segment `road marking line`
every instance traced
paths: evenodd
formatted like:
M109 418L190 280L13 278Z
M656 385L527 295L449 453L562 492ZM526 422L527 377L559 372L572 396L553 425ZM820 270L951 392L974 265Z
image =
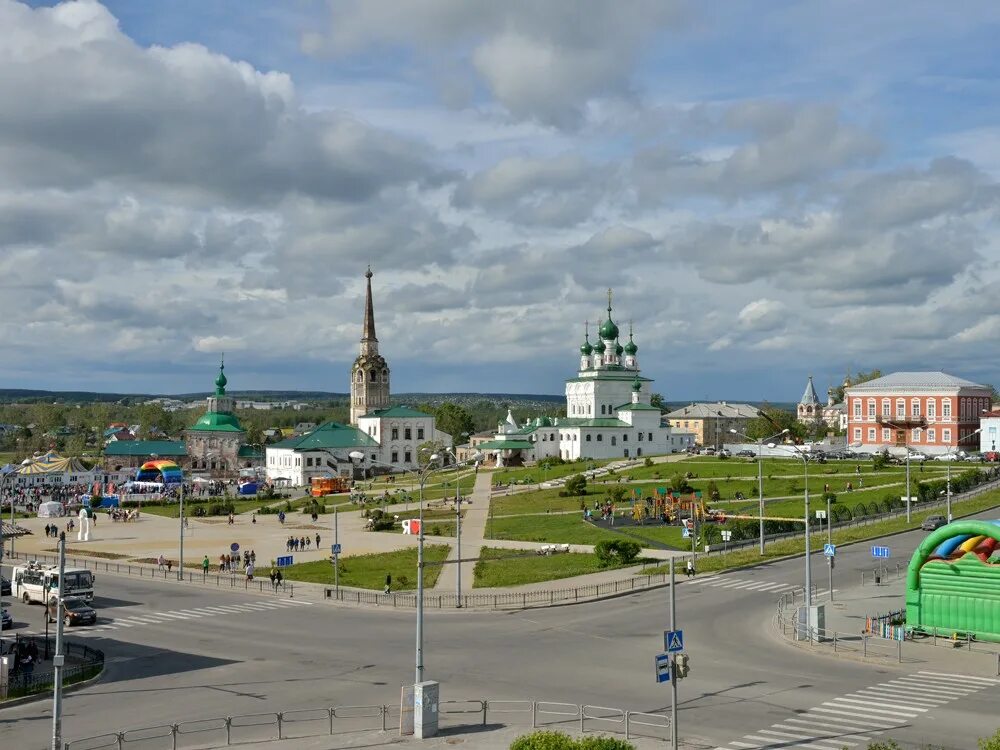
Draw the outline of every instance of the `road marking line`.
M769 588L773 585L769 582L758 582L754 584L746 587L749 590L765 590Z
M836 732L851 736L856 736L863 740L867 740L871 739L862 732L871 732L872 728L865 728L850 724L846 719L843 724L839 725L834 722L839 720L820 721L815 719L809 720L805 720L797 718L789 718L784 721L790 723L802 724L808 726L824 727L823 731ZM847 731L855 728L858 731Z
M717 586L721 588L732 589L741 589L753 583L752 581L736 581L731 583L725 584Z
M314 602L300 600L288 599L278 599L274 600L282 604L293 606L311 606Z
M863 727L865 731L873 731L877 730L881 731L897 727L905 723L889 719L884 719L880 721L863 720L854 718L855 714L851 713L845 715L829 716L825 713L815 716L810 713L801 715L812 720L844 722L850 722L850 725ZM845 712L832 711L825 709L814 709L812 710L827 711L834 714L842 714Z
M824 702L822 706L832 706L842 708L849 708L862 715L867 715L876 714L871 718L879 718L878 715L883 714L891 716L898 716L910 719L916 718L919 714L915 713L909 713L905 711L892 711L881 709L875 709L847 704L838 703L839 699L834 699L834 701Z
M853 717L857 716L862 712L841 710L820 707L816 707L810 710L813 712L829 713ZM892 726L900 726L907 723L898 719L894 719L884 716L871 716L863 714L868 721L877 720L881 720L882 723L889 722L893 722Z
M733 741L728 744L739 747L748 748L753 748L758 746L738 741Z
M720 579L720 580L707 584L712 587L727 587L739 582L739 579Z
M950 694L955 694L960 696L969 695L976 692L982 688L971 688L948 685L943 685L935 689L930 687L926 681L920 681L909 678L898 678L892 682L902 687L912 688L916 692L933 695L940 697L946 691Z
M929 671L919 671L918 674L931 676L939 678L951 678L966 682L971 681L984 683L984 685L995 685L1000 684L1000 680L975 676L958 675L949 673L941 673Z
M846 740L832 739L824 737L818 737L813 734L799 734L803 731L797 727L785 727L779 723L773 726L794 730L794 733L790 732L775 732L769 729L761 730L761 734L772 734L778 737L787 737L794 740L808 740L811 742L827 742L838 746L838 749L844 745L853 747L859 743L855 742L850 742ZM816 747L813 745L802 745L799 747Z
M855 746L857 743L842 739L839 734L837 737L821 737L817 736L813 733L806 736L807 739L826 742L833 742L839 745ZM783 724L776 724L771 727L778 729L790 730L794 732L800 732L804 731L802 727L790 726ZM834 735L838 733L820 730L821 734Z
M230 614L242 612L243 610L233 605L218 605L212 608L215 610Z
M766 588L761 588L762 591L767 590L775 590L788 587L788 584L780 583L772 583L767 584Z
M928 708L922 708L915 706L902 705L863 698L840 697L834 700L839 702L860 704L864 706L881 706L887 708L892 708L896 709L917 711L923 713L928 711Z
M132 627L137 623L132 623L124 622L120 620L113 620L115 627L121 626L122 627Z
M192 610L175 610L174 612L180 614L187 615L185 616L189 617L199 618L205 615L204 614L196 612Z
M948 702L947 700L934 700L923 697L918 698L900 693L893 693L888 691L869 689L863 689L849 695L867 698L873 698L893 700L902 700L911 701L921 705L935 707Z
M179 619L183 620L185 619L189 619L187 616L175 614L167 613L157 613L157 617L164 617L172 619Z
M758 744L757 747L768 746L776 744L776 741L772 738L763 737L756 735L745 735L742 739L746 740L746 739L758 741L763 744Z

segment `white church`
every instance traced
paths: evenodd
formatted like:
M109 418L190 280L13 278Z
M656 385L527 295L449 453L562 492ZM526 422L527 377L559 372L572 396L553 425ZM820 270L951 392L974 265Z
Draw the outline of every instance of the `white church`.
M500 424L494 439L476 445L497 466L519 465L552 456L566 460L583 459L635 458L682 451L693 443L694 435L689 432L675 432L661 418L661 409L650 404L652 380L641 376L637 357L638 349L630 329L628 342L623 346L619 340L620 330L612 318L611 289L608 293L608 318L599 326L597 343L590 345L588 326L580 352L579 369L576 376L566 381L566 417L539 417L518 426L509 411L506 421Z
M418 450L423 443L434 441L450 449L453 437L437 429L435 416L404 406L390 406L390 371L386 359L379 352L376 334L371 281L373 274L370 267L366 273L366 292L363 328L359 354L352 365L350 395L350 425L327 421L309 432L266 447L266 472L269 480L301 486L310 484L313 478L335 475L352 477L361 474L414 470L419 467Z

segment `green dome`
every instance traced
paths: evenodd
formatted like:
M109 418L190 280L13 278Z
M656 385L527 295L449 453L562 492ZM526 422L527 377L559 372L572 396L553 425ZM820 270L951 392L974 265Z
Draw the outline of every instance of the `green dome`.
M608 340L615 340L619 335L619 329L610 316L610 310L609 313L609 317L600 327L599 331L601 339Z
M615 349L616 355L621 356L624 350L621 344L616 342L615 347Z
M581 344L580 350L581 354L585 356L589 356L593 352L593 348L587 339L582 346Z
M642 384L638 377L636 377L632 385L632 389L635 393L641 391Z
M216 395L225 395L225 387L228 381L224 373L224 364L220 364L220 369L219 374L215 380L216 390Z
M238 431L242 432L242 428L238 419L234 414L226 412L207 412L189 429L197 431L216 431L231 432Z
M638 348L630 336L630 340L624 347L624 353L628 355L633 356L637 353Z
M606 350L606 346L602 340L598 340L598 342L593 346L593 351L599 354L603 354Z

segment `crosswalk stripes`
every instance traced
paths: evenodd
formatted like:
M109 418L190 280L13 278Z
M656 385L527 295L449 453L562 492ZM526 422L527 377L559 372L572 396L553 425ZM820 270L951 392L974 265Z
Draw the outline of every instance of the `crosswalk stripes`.
M681 585L697 585L727 590L736 590L751 591L759 593L772 593L779 594L801 588L798 584L770 581L757 579L735 578L728 575L713 575L684 581ZM818 589L816 593L818 597L828 593L828 589Z
M303 606L310 606L312 602L288 599L275 599L235 604L215 605L158 612L150 612L122 615L88 628L73 628L72 636L93 636L102 637L101 634L121 628L125 629L155 624L172 623L182 620L192 620L196 619L260 613Z
M931 671L920 671L913 674L897 677L821 703L806 711L730 742L727 746L719 746L714 750L792 750L799 747L808 750L839 750L857 747L893 730L920 719L932 709L980 691L1000 689L1000 679Z

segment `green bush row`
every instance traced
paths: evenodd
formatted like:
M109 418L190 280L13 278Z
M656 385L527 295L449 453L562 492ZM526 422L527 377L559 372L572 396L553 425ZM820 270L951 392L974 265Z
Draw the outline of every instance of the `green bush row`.
M510 750L635 750L635 746L631 743L619 738L603 736L589 736L576 739L562 732L541 730L518 738L510 745Z

